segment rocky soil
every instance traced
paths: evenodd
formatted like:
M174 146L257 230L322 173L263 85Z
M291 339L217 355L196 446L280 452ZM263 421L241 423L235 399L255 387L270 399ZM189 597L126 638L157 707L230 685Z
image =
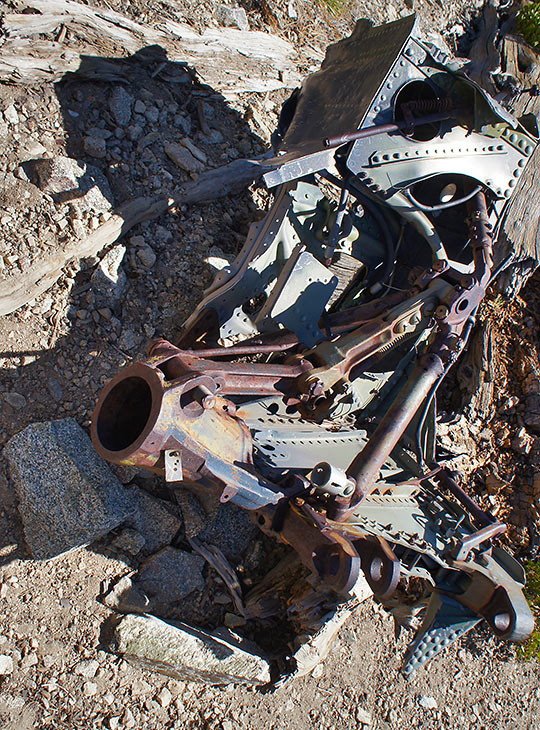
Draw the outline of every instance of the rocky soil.
M481 633L465 639L407 682L398 674L408 634L395 638L393 619L372 601L364 602L340 632L328 659L310 675L284 684L270 693L236 685L213 687L170 677L130 664L109 651L103 629L112 614L105 597L121 578L138 575L141 586L165 617L197 623L203 628L234 621L235 607L220 575L190 550L188 539L196 534L222 550L248 589L257 572L253 554L275 562L279 559L243 515L183 496L177 503L158 480L122 469L112 476L129 495L131 523L119 507L117 523L98 526L91 545L76 549L78 536L59 536L66 552L52 560L31 560L20 520L14 477L3 448L0 462L0 721L5 728L192 728L196 729L311 728L455 728L531 730L540 723L540 671L537 662L520 659L515 650ZM174 82L159 73L160 58L150 53L137 58L135 80L128 85L70 78L49 86L0 85L0 282L20 275L38 256L81 239L111 217L114 207L137 196L167 195L208 168L264 152L287 91L241 94L228 101L179 65ZM74 261L46 293L0 320L0 447L30 424L68 418L86 430L100 388L122 366L143 355L146 341L159 334L173 340L216 270L211 266L239 251L251 222L263 216L271 200L265 189L253 188L205 205L178 206L156 220L142 223L98 256ZM458 402L453 384L443 396L448 414L465 407L463 418L441 418L441 445L470 480L471 492L512 526L506 541L526 558L534 555L539 543L540 451L540 370L537 353L540 308L534 279L511 305L493 291L481 317L490 339L477 338L478 347L491 347L480 385L463 366L454 376L463 393ZM300 74L316 68L327 44L351 31L355 16L387 21L411 12L409 0L356 2L336 17L315 2L245 0L233 21L214 1L163 0L149 4L138 0L87 0L86 5L116 10L139 22L153 25L167 18L188 23L198 30L230 22L280 35L295 44ZM454 50L461 52L473 36L480 3L461 0L447 4L422 0L415 5L425 28L441 32ZM175 552L190 553L189 573L195 592L191 596L154 596L151 577L158 568L168 574ZM68 30L63 41L75 49L82 40ZM22 11L25 2L4 2L6 12ZM494 395L486 409L481 398Z

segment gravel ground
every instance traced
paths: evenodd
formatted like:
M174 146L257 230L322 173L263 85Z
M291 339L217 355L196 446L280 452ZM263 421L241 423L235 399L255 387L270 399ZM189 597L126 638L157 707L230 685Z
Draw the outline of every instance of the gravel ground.
M169 678L134 666L104 650L101 631L110 611L97 600L106 584L137 569L139 558L110 548L115 536L47 562L30 560L24 545L15 497L2 456L0 504L0 721L9 729L44 728L243 728L455 728L531 730L540 724L539 664L518 658L515 650L481 633L465 639L407 682L398 674L407 636L395 638L393 620L371 600L362 605L340 633L329 658L310 676L293 681L267 694L244 687L213 688ZM167 193L197 173L178 167L164 147L188 137L213 167L264 151L286 92L245 94L228 103L212 90L193 83L171 85L152 76L155 69L150 61L122 97L110 83L66 81L37 89L0 85L0 172L4 178L0 199L0 280L24 271L39 254L85 236L109 218L113 206L135 196ZM0 320L0 446L29 423L73 416L85 429L102 385L122 366L141 356L150 337L162 335L173 340L213 276L207 257L234 255L241 247L250 223L263 216L271 201L267 192L254 188L206 205L181 207L155 221L140 224L108 254L106 263L91 257L66 267L57 283L36 300ZM535 547L537 518L534 476L540 469L540 441L530 417L530 397L540 391L536 353L539 312L534 281L501 320L495 295L484 316L499 324L498 406L487 422L480 421L469 403L468 421L441 434L471 477L472 490L485 505L496 506L512 526L510 544L525 553ZM360 2L336 18L314 3L244 0L250 28L278 33L297 46L299 72L313 68L327 44L351 31L354 15L385 22L410 12L410 2ZM188 22L199 30L217 24L214 1L162 0L149 5L141 0L90 0L85 4L111 8L150 25L165 17ZM65 200L35 182L34 172L21 163L41 156L71 158L83 166L83 174L100 181L101 197ZM424 27L442 32L453 49L466 48L479 7L470 2L440 3L422 0L416 6ZM95 271L108 262L122 271L116 292L98 286ZM138 477L140 487L161 496L159 482Z

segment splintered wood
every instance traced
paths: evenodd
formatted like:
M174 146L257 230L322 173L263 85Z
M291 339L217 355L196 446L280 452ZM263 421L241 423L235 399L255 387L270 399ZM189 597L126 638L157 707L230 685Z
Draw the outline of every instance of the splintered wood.
M200 79L227 98L243 92L263 92L296 86L299 81L294 62L295 50L286 40L266 33L225 28L207 28L202 35L187 25L166 19L154 26L140 24L114 11L91 7L69 0L27 0L23 5L37 13L6 13L3 17L3 29L6 35L0 50L0 81L27 84L57 82L69 71L94 79L111 80L111 76L129 78L129 69L111 68L110 47L117 49L113 56L134 54L149 46L158 46L163 50L164 60L193 66ZM36 35L57 33L57 41L35 40ZM67 29L84 42L70 44L66 39Z

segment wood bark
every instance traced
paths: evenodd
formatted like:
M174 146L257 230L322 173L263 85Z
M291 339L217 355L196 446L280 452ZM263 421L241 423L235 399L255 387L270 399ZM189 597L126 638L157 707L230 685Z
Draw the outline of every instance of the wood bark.
M164 60L192 66L202 81L227 97L246 92L264 92L281 88L293 88L299 81L293 60L295 55L293 47L280 37L256 31L243 31L230 28L208 28L201 35L188 25L169 20L162 21L158 26L142 25L114 11L86 6L71 0L26 0L25 5L38 14L6 13L2 23L6 34L0 47L0 81L29 84L58 82L69 72L75 72L86 78L109 80L128 80L130 70L120 64L113 73L113 59L106 56L129 56L148 46L159 46L164 52ZM67 41L35 40L36 35L59 33L62 28L71 30L77 40L73 45Z

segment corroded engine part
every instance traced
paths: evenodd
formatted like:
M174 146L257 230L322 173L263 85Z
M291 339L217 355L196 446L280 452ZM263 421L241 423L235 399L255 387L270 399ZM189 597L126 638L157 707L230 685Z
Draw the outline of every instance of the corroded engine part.
M421 579L431 597L423 625L409 649L404 672L409 673L482 620L501 638L520 642L532 632L532 617L522 593L525 578L517 561L493 543L506 527L481 509L436 460L436 390L465 347L479 305L501 264L496 238L513 188L538 142L531 132L461 72L454 62L418 36L412 18L375 28L361 20L351 38L331 47L320 71L312 75L285 105L265 179L269 187L279 185L269 215L251 227L246 243L234 262L219 273L185 326L180 342L153 341L147 360L124 369L104 390L92 419L92 438L99 453L111 461L153 469L170 481L214 488L222 497L253 511L253 518L264 532L292 546L310 569L337 592L349 592L362 572L377 597L384 601L411 579Z

